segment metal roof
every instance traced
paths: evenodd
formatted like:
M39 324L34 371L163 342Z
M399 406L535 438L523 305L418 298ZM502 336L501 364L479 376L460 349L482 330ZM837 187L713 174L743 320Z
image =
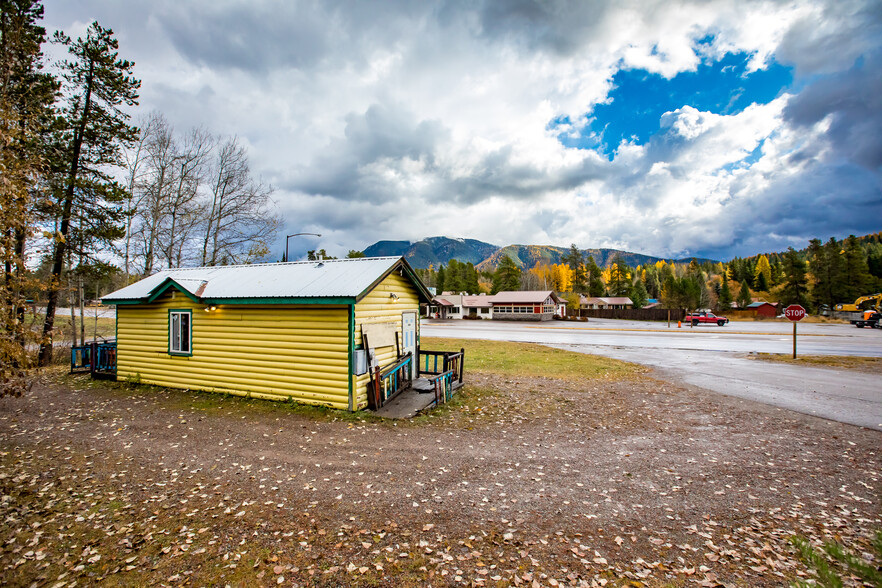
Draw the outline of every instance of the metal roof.
M493 305L522 303L527 304L542 304L547 298L551 297L556 302L560 301L554 291L503 291L489 298Z
M493 296L481 295L462 296L462 306L472 308L490 308L493 300Z
M358 299L398 266L411 278L426 301L431 298L422 283L402 257L377 257L373 258L352 258L317 261L170 269L159 272L103 297L102 301L111 304L126 302L147 302L172 285L194 297L205 301L245 299L310 299L347 298Z

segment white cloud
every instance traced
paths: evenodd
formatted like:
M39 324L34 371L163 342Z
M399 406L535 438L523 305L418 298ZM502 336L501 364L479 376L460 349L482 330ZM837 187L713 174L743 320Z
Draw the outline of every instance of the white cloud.
M253 169L279 188L276 195L291 228L323 233L322 246L339 253L382 239L414 239L451 232L504 245L511 242L593 246L617 244L629 249L666 255L702 252L729 255L764 237L763 201L783 202L788 196L809 198L797 175L810 174L821 192L837 183L833 162L843 171L856 160L865 166L853 194L879 193L879 168L872 168L879 138L866 139L868 125L847 114L863 109L862 120L877 121L882 108L869 92L851 111L838 108L835 93L808 80L800 92L727 116L683 106L662 116L660 133L645 145L620 145L613 162L592 151L565 148L547 127L552 120L569 116L571 137L583 134L594 106L607 100L613 75L621 67L643 68L669 78L727 52L752 53L751 68L763 68L774 58L807 73L841 72L879 48L880 13L873 2L634 1L617 3L443 2L352 2L236 3L155 1L148 4L50 0L45 3L48 26L77 33L91 17L114 29L121 41L120 55L135 60L142 85L142 110L159 109L180 129L201 124L218 133L237 134L250 146ZM865 74L842 78L843 87L858 87L862 80L879 80L878 60L868 60ZM827 233L862 230L856 216L838 215ZM744 159L761 145L761 157Z

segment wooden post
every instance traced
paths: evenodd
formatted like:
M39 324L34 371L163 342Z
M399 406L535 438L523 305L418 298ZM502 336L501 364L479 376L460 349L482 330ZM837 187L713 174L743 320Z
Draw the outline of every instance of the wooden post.
M80 317L80 338L85 346L85 311L84 290L82 274L78 279L78 293Z
M793 359L797 359L797 321L793 321L793 356L792 354Z
M667 327L670 328L671 322L671 313L670 309L668 309L667 314Z
M93 379L96 370L97 364L97 354L98 350L97 345L97 341L93 340L90 346L90 375Z
M95 309L93 339L97 341L98 314L98 306L96 303ZM99 288L96 282L95 291L95 299L96 301L100 299L99 294Z

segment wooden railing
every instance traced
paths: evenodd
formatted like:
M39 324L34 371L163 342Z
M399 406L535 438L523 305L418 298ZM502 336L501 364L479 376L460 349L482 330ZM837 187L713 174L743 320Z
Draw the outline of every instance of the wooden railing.
M383 369L376 367L371 374L371 384L368 391L368 407L373 410L377 410L402 391L412 386L414 377L424 376L433 387L435 404L443 404L450 400L454 391L462 386L464 367L464 349L457 352L441 351L429 351L418 349L418 360L414 362L414 357L410 352L404 355L395 363Z
M412 369L413 357L409 351L394 364L382 370L378 367L374 369L369 399L369 408L376 410L381 407L392 397L412 385Z
M89 373L94 377L105 377L116 376L117 348L116 342L105 342L99 343L94 341L86 345L71 347L71 362L70 373Z
M463 382L464 364L464 348L457 352L433 351L418 349L419 359L418 363L419 375L426 375L430 376L443 374L447 372L453 372L451 379L453 387L458 387Z
M429 382L433 385L435 402L436 406L447 402L451 399L453 391L453 380L455 373L452 369L445 372L428 378Z

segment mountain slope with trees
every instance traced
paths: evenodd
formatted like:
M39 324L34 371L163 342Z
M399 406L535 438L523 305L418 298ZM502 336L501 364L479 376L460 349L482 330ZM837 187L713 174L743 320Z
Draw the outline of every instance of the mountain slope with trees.
M560 264L571 249L554 246L524 245L510 245L501 248L486 259L475 265L479 271L495 271L501 261L503 256L511 258L514 263L523 270L529 270L541 264ZM631 266L643 265L657 262L663 259L659 257L607 248L590 248L581 250L585 257L591 256L599 266L604 267L609 266L616 257L620 258ZM679 263L688 262L691 258L673 260ZM714 262L708 259L699 259L700 262Z
M493 254L499 247L495 245L472 239L461 239L439 236L424 239L415 242L405 241L380 241L365 248L364 253L367 257L384 256L404 256L413 267L422 268L437 267L448 264L452 258L464 263L478 264Z

